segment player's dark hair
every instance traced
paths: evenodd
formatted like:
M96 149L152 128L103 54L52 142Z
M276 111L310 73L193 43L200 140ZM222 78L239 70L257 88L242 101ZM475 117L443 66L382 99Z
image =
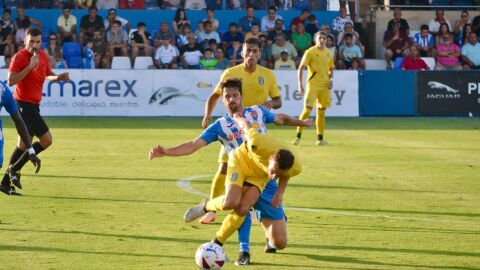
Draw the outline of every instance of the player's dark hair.
M278 163L279 169L282 170L287 170L291 168L293 166L294 162L294 155L288 150L284 149L280 149L274 153L274 158Z
M260 49L261 47L261 43L259 39L255 38L250 38L246 40L245 39L244 45L255 45L259 47Z
M240 79L236 78L229 78L224 81L220 83L220 88L223 95L223 90L226 88L237 88L242 96L242 82Z
M34 36L40 36L42 35L42 31L40 29L36 28L29 28L26 32L27 35Z

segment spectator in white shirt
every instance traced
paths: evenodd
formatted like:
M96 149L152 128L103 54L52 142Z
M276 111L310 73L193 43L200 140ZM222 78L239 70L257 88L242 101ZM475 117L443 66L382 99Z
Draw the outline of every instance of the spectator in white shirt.
M115 9L109 9L108 12L107 17L108 18L104 19L104 23L105 31L107 32L111 30L111 27L114 21L120 21L122 26L121 28L128 33L130 32L131 26L130 22L124 18L117 16L116 11Z
M275 27L275 22L278 18L279 19L283 21L283 18L280 16L276 14L276 7L274 6L269 6L267 12L269 13L261 18L261 31L266 34L270 31L273 31Z
M179 54L179 50L173 44L172 46L170 38L168 35L164 35L161 39L162 44L157 50L155 54L154 61L155 66L160 69L177 69L177 62Z
M77 42L76 31L77 20L75 16L71 15L71 12L70 7L66 6L63 9L63 13L57 20L57 25L58 29L59 37L62 43L66 41L73 42Z
M429 28L430 32L436 34L439 30L441 24L443 23L447 23L449 29L452 29L451 24L444 16L444 10L440 8L436 10L436 17L429 22Z
M213 27L211 22L209 21L204 21L203 24L204 31L199 33L197 42L201 44L203 48L207 48L208 46L207 42L211 39L215 39L218 45L221 41L219 34L217 33L219 32L213 31Z
M210 21L212 23L213 31L218 31L219 26L219 22L214 16L214 9L212 8L207 8L207 18L203 20L203 22L208 21Z

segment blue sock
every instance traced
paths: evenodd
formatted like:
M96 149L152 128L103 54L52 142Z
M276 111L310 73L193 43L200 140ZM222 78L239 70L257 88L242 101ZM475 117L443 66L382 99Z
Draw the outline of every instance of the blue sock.
M243 251L250 252L249 245L250 234L252 221L249 213L248 212L244 221L238 230L238 238L240 246L240 251Z

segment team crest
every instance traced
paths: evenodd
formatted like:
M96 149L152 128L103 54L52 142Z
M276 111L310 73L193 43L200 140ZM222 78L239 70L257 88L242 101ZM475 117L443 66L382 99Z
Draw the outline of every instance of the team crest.
M261 75L258 80L258 81L260 85L264 85L264 79Z
M233 173L231 177L231 181L236 181L238 178L238 173Z

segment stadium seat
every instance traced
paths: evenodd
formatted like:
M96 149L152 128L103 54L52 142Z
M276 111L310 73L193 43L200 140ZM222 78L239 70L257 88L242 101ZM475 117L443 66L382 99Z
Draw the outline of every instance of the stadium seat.
M148 56L138 56L135 58L134 67L132 68L137 69L148 69L149 67L149 66L153 65L153 61L152 57Z
M422 58L428 66L429 66L430 70L434 70L435 66L436 63L434 58L432 57L422 57Z
M129 33L128 34L128 44L131 44L132 37L132 33L138 30L135 28L131 28Z
M4 55L0 55L0 67L4 66L5 64L5 56Z
M130 58L125 56L115 56L114 58L113 56L112 62L111 69L118 69L116 70L123 69L131 69L131 65Z
M366 70L386 70L386 61L382 59L365 59L366 65Z
M47 41L42 41L42 48L47 48L49 44L49 42Z
M150 40L151 42L151 46L155 45L154 44L154 39L156 34L159 30L157 29L155 29L151 31L151 36Z
M73 69L80 69L84 68L84 64L83 60L81 56L71 56L67 58L66 59L68 67L68 68Z
M68 59L70 57L80 57L82 56L82 52L81 48L80 43L76 42L64 42L63 47L63 55L65 59Z
M47 27L44 27L40 30L42 30L42 42L47 42L49 41L50 33L52 33L52 30L51 29Z
M395 60L393 68L395 70L401 70L401 66L403 62L404 58L405 57L397 57Z

